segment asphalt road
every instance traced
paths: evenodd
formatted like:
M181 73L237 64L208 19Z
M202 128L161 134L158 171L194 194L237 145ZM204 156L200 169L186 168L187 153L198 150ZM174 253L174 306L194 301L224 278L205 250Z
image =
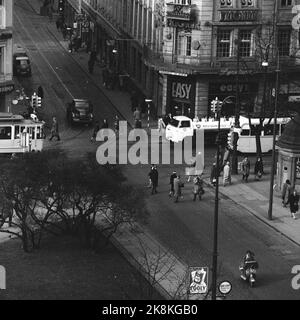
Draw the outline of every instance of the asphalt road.
M220 271L219 280L228 280L232 282L233 289L228 299L300 299L300 291L296 291L291 288L292 266L300 263L300 248L272 229L262 223L229 200L221 197L220 204L219 227L219 257ZM36 15L25 1L16 1L14 17L14 41L21 44L27 49L32 62L32 78L19 78L20 82L29 96L41 84L46 94L42 115L48 123L54 114L58 117L62 133L64 137L63 142L51 144L72 150L74 155L79 156L86 151L95 151L96 146L89 143L90 129L85 127L70 128L66 122L65 115L65 104L74 97L87 97L93 102L97 119L108 118L111 122L117 111L107 98L89 79L88 75L83 70L59 44L47 29L47 18ZM176 204L168 197L168 176L173 169L169 166L159 167L160 180L159 185L159 194L148 197L147 205L151 212L147 228L153 232L162 243L168 247L190 266L210 266L213 236L213 219L214 197L213 193L207 189L202 202L191 202L191 185L187 184L184 190L185 197L183 201ZM246 283L240 281L238 269L241 258L248 248L255 252L260 265L257 287L250 289ZM148 166L135 165L125 167L130 180L146 192ZM214 155L214 147L206 149L206 163L211 165ZM176 166L177 171L183 173L183 166ZM268 156L267 162L271 161Z

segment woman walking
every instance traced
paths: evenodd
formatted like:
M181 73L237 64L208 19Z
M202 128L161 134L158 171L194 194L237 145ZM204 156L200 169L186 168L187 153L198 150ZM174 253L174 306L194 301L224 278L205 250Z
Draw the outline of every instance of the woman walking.
M203 186L203 181L200 176L196 176L193 180L194 185L193 192L193 201L195 201L198 195L199 200L203 199L202 198L202 194L204 193Z
M298 206L299 200L299 196L296 191L295 188L291 194L290 194L288 202L290 204L290 208L291 216L293 219L297 219L296 218L295 214L297 213L299 209L299 204Z

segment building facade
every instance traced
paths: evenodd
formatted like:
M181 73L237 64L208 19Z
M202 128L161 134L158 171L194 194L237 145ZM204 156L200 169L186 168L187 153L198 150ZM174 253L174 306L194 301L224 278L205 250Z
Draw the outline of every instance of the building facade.
M10 104L10 98L9 94L13 91L14 87L13 80L13 72L12 61L13 49L12 36L13 14L13 1L9 0L0 0L0 112L6 112Z
M261 107L272 108L277 51L280 57L281 75L280 96L282 100L300 98L300 85L298 78L300 60L298 31L292 28L292 21L296 14L292 8L300 2L296 0L159 0L68 0L66 6L69 18L73 22L77 20L76 27L85 29L82 37L96 46L105 62L119 73L128 74L136 88L146 97L152 99L155 106L155 112L158 116L168 113L202 117L210 115L210 101L217 97L221 100L231 97L225 107L225 114L233 115L238 104L242 112L259 111Z

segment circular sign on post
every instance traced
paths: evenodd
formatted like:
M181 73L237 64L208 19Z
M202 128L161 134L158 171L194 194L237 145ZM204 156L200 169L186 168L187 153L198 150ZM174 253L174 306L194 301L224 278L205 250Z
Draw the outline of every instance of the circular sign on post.
M232 289L232 286L230 282L228 281L224 281L219 284L219 289L220 293L225 295L230 293Z

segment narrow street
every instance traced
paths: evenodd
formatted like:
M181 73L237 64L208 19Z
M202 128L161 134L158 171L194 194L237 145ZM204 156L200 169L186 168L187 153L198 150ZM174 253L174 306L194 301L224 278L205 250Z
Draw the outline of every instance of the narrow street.
M47 148L52 147L58 147L71 152L74 156L81 157L88 151L95 152L98 144L91 144L89 140L92 129L87 127L70 128L66 121L66 109L65 104L74 97L79 98L87 97L93 102L96 118L100 120L106 118L111 124L116 114L122 119L121 100L119 106L114 106L111 102L76 61L71 57L77 53L69 54L57 41L48 28L48 18L39 16L33 11L26 1L15 1L14 24L14 42L20 44L26 48L32 62L32 78L21 78L20 83L29 97L40 84L46 91L42 114L44 119L49 126L52 116L57 115L62 135L62 142L45 143ZM300 292L291 289L291 270L293 266L300 263L300 247L272 229L235 204L231 200L221 196L219 218L219 257L220 271L219 280L227 280L232 283L233 289L228 299L239 300L282 299L300 299ZM134 166L129 165L124 168L129 180L145 192L150 194L147 198L147 204L150 214L149 221L145 227L155 235L159 241L190 266L202 267L211 265L211 260L213 232L214 196L213 190L208 188L201 202L192 202L192 183L186 183L184 189L184 200L176 204L168 197L169 185L169 176L173 169L173 166L159 166L159 194L151 196L147 187L149 166L138 165ZM248 285L240 280L238 268L240 262L247 249L254 251L259 264L257 287L250 289ZM206 149L205 160L207 164L205 174L208 174L214 155L214 146ZM184 170L183 166L176 166L177 171L184 176ZM270 165L270 156L266 156L266 165ZM251 157L252 164L255 159Z

